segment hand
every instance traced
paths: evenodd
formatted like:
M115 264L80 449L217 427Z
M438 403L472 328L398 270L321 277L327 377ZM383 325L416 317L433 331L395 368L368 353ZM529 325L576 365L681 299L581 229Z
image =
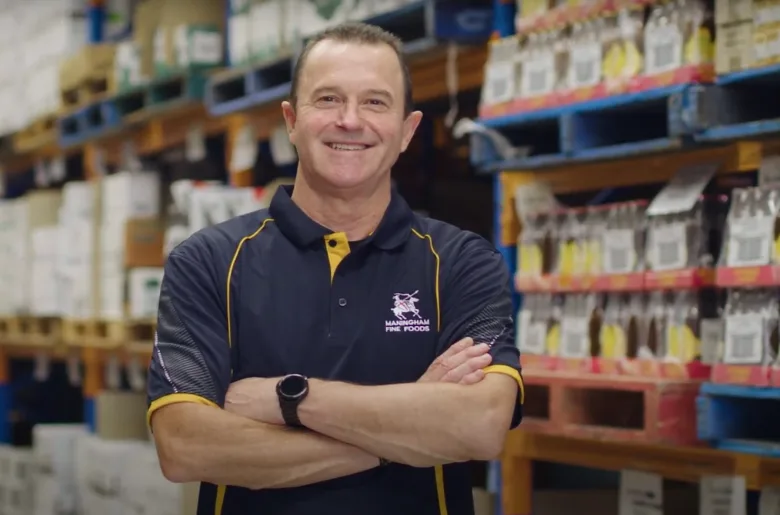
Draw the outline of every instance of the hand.
M483 379L485 375L483 369L491 363L492 357L489 353L489 346L485 344L474 345L473 338L464 338L451 346L434 361L418 382L446 382L469 385L477 383Z
M282 416L275 385L279 382L279 378L247 378L235 382L230 385L226 395L225 410L251 419L269 424L284 425L284 420Z

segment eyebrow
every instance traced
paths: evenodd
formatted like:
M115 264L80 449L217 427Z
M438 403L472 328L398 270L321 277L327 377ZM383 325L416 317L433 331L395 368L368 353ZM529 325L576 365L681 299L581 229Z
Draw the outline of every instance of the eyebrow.
M393 95L389 91L382 89L370 89L364 92L370 95L381 96L389 100L393 101ZM323 94L331 92L337 93L341 91L338 87L325 86L317 88L312 92L312 96L316 97Z

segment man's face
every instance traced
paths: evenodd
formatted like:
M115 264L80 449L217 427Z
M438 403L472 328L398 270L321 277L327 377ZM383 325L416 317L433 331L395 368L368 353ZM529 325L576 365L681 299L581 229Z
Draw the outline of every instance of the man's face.
M332 188L345 189L377 184L389 176L390 169L401 152L405 151L421 118L421 113L416 112L404 118L404 92L402 71L394 50L386 45L367 45L326 40L317 44L310 50L299 78L296 107L283 102L283 110L291 142L298 150L301 173L307 174L307 178Z

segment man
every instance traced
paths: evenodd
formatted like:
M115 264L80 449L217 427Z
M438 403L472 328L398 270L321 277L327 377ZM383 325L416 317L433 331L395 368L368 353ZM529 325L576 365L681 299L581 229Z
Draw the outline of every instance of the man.
M523 395L518 353L514 345L508 271L498 253L482 238L437 221L416 216L391 187L390 169L410 142L422 115L411 110L411 84L396 38L375 27L357 24L329 30L308 44L296 66L290 100L282 105L290 139L300 158L294 188L278 190L269 208L198 232L172 252L166 264L149 385L149 418L165 477L176 482L202 481L198 515L320 515L324 514L395 515L464 515L473 513L468 461L497 458L509 429L520 421Z

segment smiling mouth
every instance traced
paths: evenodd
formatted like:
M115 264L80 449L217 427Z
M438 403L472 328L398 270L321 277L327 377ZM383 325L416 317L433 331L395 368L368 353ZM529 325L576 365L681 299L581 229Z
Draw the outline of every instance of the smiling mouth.
M359 151L368 149L371 145L357 144L335 143L327 143L326 145L335 150L340 151Z

